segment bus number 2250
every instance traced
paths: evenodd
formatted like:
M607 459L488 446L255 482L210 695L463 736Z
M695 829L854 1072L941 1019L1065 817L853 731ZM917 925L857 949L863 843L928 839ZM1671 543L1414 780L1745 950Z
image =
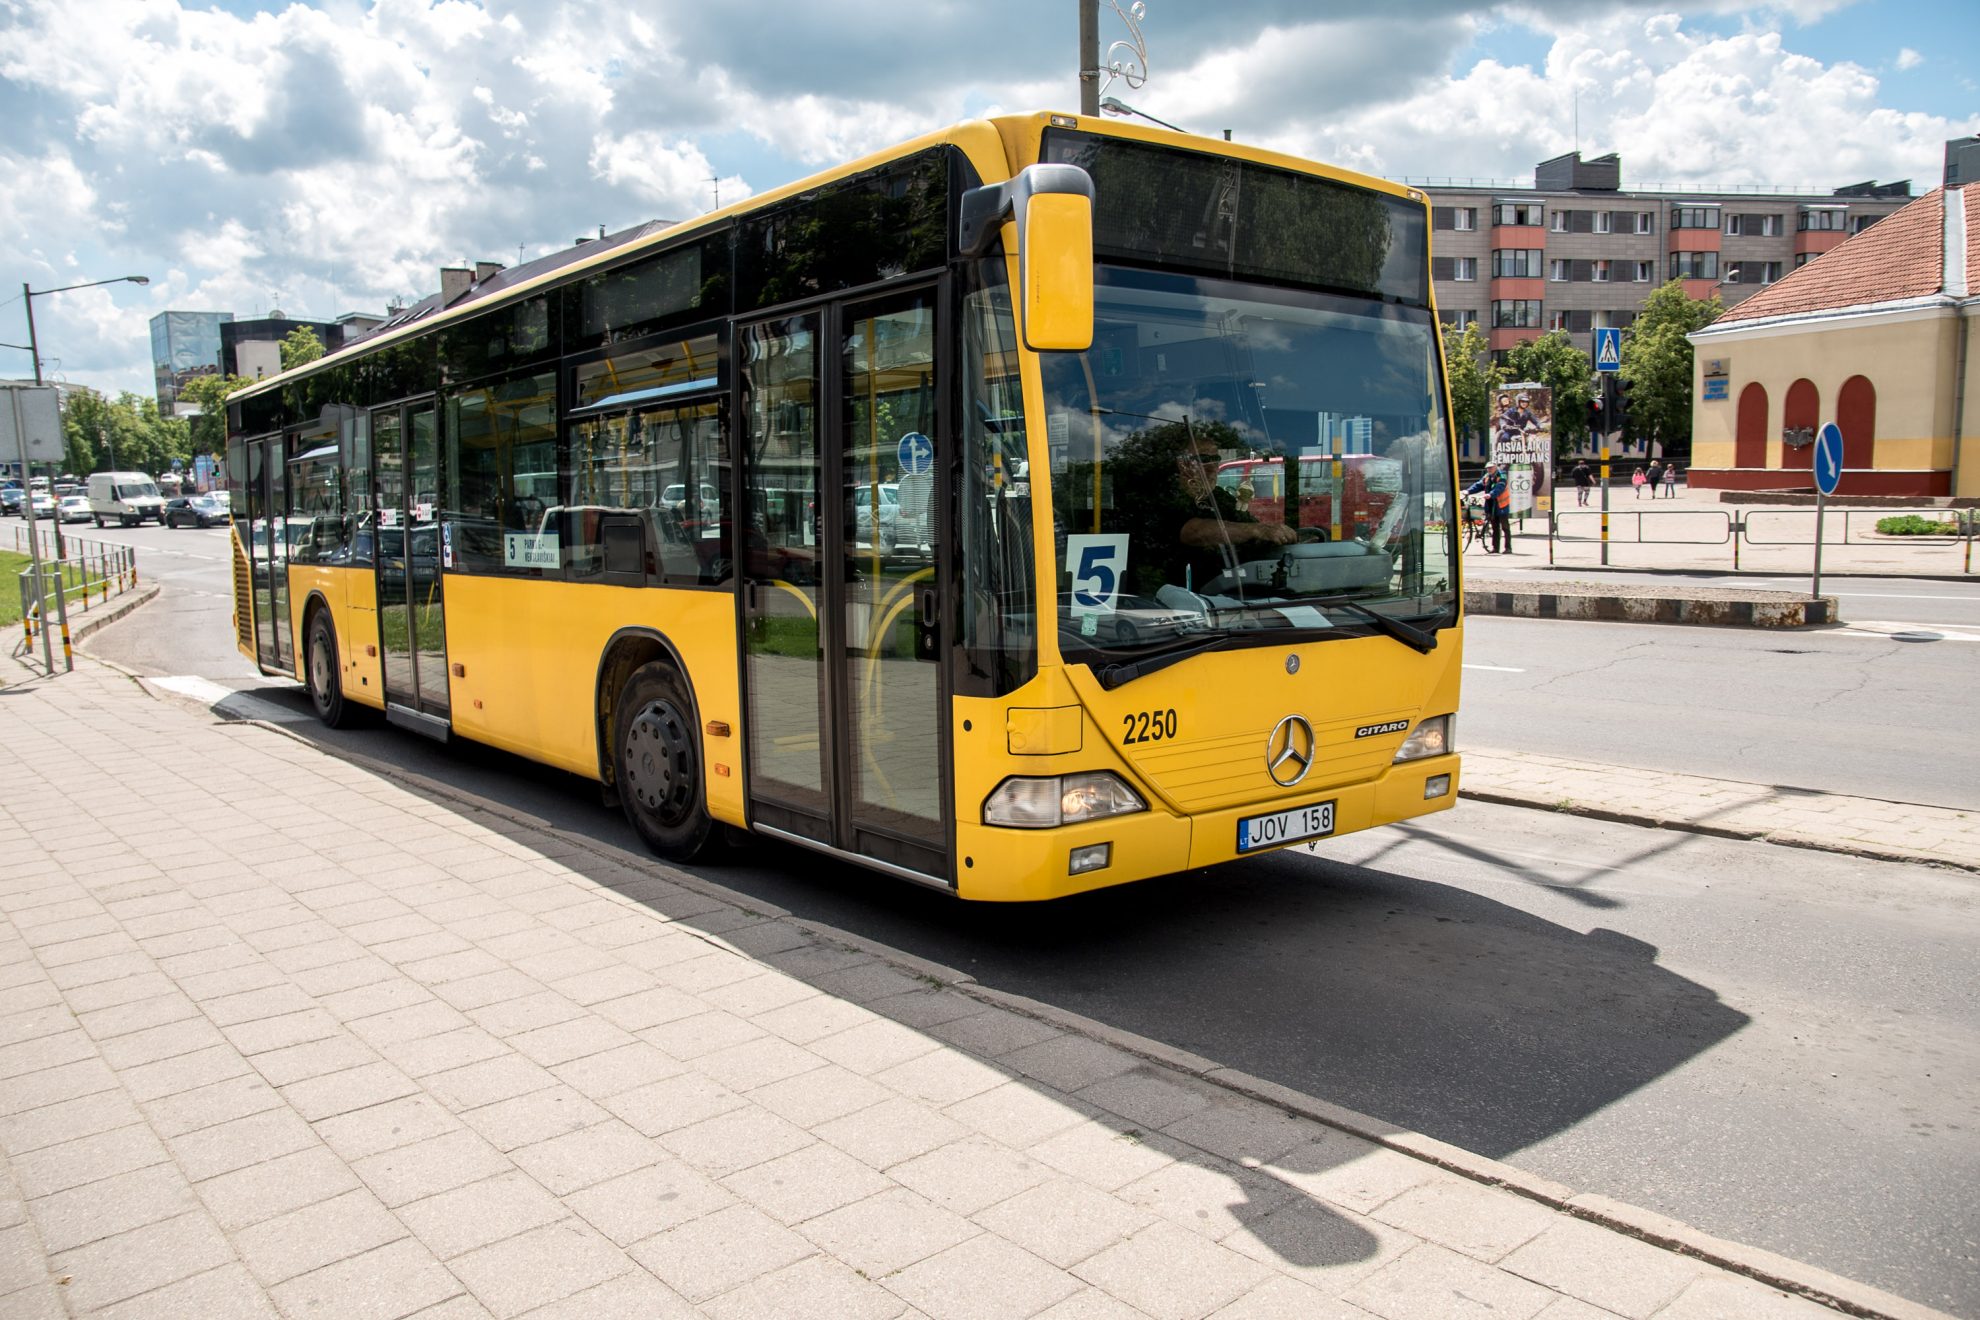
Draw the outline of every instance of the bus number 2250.
M1169 709L1139 712L1122 717L1125 731L1123 745L1171 740L1177 736L1178 721L1175 709Z

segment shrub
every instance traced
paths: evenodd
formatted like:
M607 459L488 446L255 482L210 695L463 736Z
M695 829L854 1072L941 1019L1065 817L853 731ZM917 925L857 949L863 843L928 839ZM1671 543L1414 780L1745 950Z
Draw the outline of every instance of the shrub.
M1961 532L1956 516L1941 518L1930 518L1916 514L1905 514L1879 519L1876 524L1876 529L1879 534L1898 536L1920 536L1924 535L1955 536Z

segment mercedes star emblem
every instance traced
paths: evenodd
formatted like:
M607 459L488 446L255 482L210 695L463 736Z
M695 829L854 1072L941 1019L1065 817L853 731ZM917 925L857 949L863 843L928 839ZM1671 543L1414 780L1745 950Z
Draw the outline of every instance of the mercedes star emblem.
M1268 772L1276 783L1283 787L1294 787L1306 776L1314 759L1316 740L1312 727L1306 719L1297 715L1288 715L1277 724L1268 739L1266 759Z

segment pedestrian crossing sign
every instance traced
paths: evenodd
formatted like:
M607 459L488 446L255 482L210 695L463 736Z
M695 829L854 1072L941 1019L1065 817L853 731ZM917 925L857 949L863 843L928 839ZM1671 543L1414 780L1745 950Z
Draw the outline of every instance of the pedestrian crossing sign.
M1597 372L1617 372L1620 366L1621 329L1616 327L1595 328L1595 364Z

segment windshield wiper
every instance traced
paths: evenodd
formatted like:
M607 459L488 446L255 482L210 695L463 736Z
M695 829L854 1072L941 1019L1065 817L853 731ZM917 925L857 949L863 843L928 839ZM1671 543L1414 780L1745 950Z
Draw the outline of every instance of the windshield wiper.
M1229 635L1217 635L1195 643L1139 660L1112 664L1095 670L1095 676L1103 688L1111 690L1129 682L1203 653L1227 646L1234 640Z
M1377 611L1353 599L1339 599L1329 601L1315 602L1330 608L1345 609L1367 620L1386 636L1403 643L1426 655L1438 645L1439 638L1435 632L1427 632L1401 620Z

